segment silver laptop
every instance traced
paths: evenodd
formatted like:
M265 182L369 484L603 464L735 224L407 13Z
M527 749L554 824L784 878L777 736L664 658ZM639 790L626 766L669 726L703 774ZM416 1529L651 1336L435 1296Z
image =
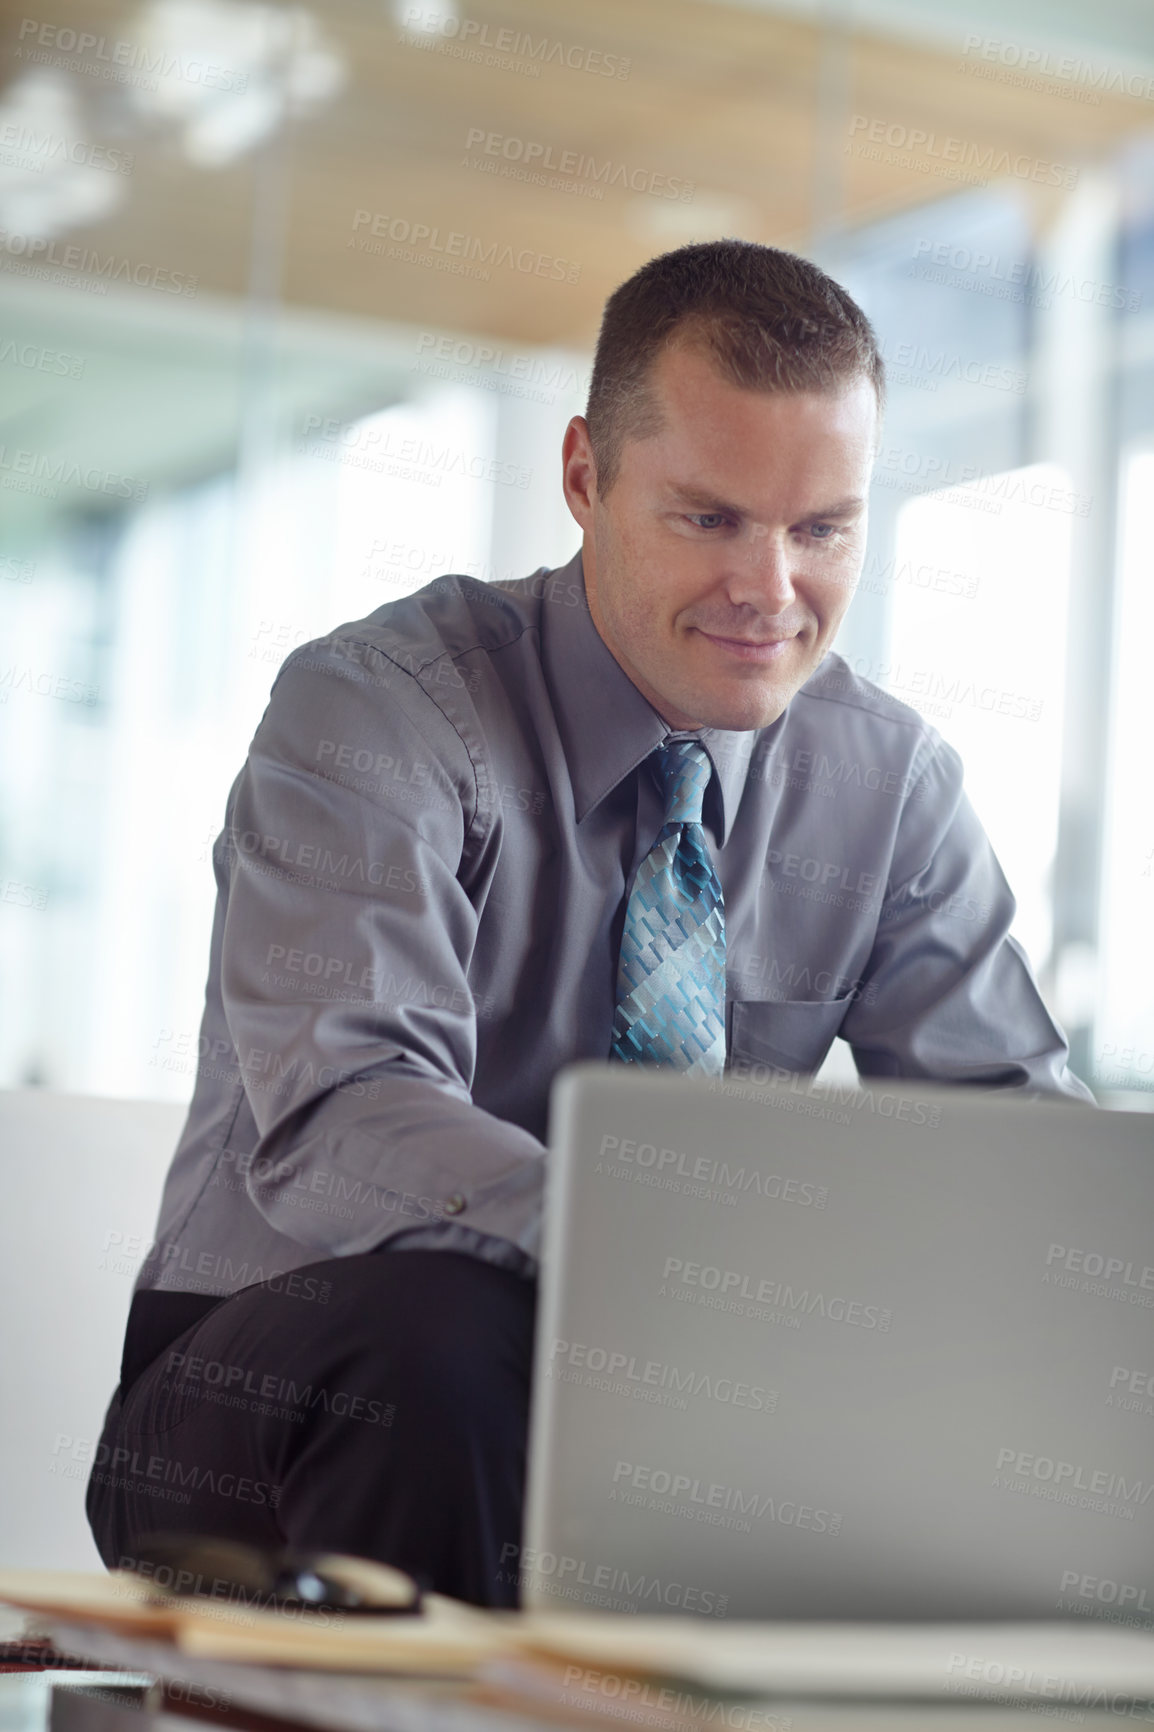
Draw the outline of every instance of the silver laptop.
M588 1063L567 1069L554 1084L525 1533L518 1562L524 1603L537 1608L692 1613L707 1617L988 1620L1102 1617L1139 1628L1154 1627L1154 1116L905 1083L900 1090L820 1089L803 1076L760 1086Z

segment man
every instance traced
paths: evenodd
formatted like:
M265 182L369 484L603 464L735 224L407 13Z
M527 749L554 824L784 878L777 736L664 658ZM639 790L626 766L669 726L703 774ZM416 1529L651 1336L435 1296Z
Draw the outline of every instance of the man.
M883 369L870 325L846 293L805 260L744 242L689 246L648 263L607 302L586 417L573 417L563 438L564 488L583 546L566 567L502 586L448 578L290 655L232 793L215 859L219 893L196 1090L130 1315L121 1374L89 1487L89 1517L110 1566L160 1528L358 1552L400 1565L442 1591L485 1604L516 1603L498 1558L518 1537L549 1086L562 1064L593 1058L772 1074L815 1071L840 1032L865 1078L925 1078L1088 1099L1009 928L1015 902L961 788L959 757L915 712L854 675L829 649L862 567L870 473L879 433ZM810 778L821 761L839 766L834 784Z

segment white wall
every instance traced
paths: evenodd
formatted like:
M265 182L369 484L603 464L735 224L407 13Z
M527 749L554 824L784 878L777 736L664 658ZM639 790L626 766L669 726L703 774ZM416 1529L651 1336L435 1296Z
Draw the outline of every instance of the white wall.
M116 1380L133 1275L151 1241L161 1185L186 1112L183 1104L113 1100L28 1091L0 1092L0 1171L3 1181L0 1215L0 1369L0 1567L85 1569L102 1568L84 1516L84 1493L90 1457Z

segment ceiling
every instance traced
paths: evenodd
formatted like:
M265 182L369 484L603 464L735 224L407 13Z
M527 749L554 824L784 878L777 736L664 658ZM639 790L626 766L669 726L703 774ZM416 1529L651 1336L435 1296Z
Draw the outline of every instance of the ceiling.
M163 481L228 467L264 405L287 423L318 404L351 417L410 391L415 364L446 331L492 343L513 366L545 346L587 358L606 296L648 257L688 241L732 234L836 258L836 237L986 180L1013 188L1038 233L1062 211L1067 192L1048 180L1082 176L1154 127L1154 102L1050 72L1030 88L966 42L1002 13L999 41L1029 45L1043 26L1035 0L930 7L905 0L630 0L329 0L310 9L260 0L57 0L50 23L29 25L26 5L0 0L0 164L0 334L81 358L82 378L0 361L0 443ZM1093 67L1134 80L1140 12L1117 1L1094 8L1097 46L1077 37ZM29 492L0 492L0 515L27 525L56 506ZM1052 53L1067 52L1078 17L1068 0L1053 0ZM66 186L55 154L36 150L62 133L84 160ZM52 245L53 282L27 272L27 247ZM180 48L148 87L147 56L164 40ZM552 186L523 179L528 154L551 161ZM71 214L41 217L60 190L74 202ZM72 493L87 510L113 509L116 498ZM31 125L46 100L71 121ZM105 293L88 292L101 267L115 274Z
M1048 76L1036 91L963 46L969 32L937 8L860 4L845 29L825 30L829 8L668 0L480 0L433 32L400 28L406 1L336 0L312 11L229 2L231 17L307 17L312 41L337 69L332 90L299 101L299 112L259 147L216 165L190 160L183 120L196 92L170 78L175 95L144 113L138 96L54 49L70 29L133 45L145 39L147 7L96 0L58 0L46 56L53 76L70 82L87 140L134 153L131 172L118 177L119 204L97 220L72 222L57 238L196 279L199 295L242 296L254 283L295 307L431 327L487 332L523 343L592 344L604 297L648 256L688 240L730 233L810 251L829 228L854 227L980 181L991 163L1030 201L1043 225L1063 195L1048 181L1081 173L1154 124L1154 104L1118 90L1072 90L1069 77ZM36 72L20 25L28 9L2 0L0 19L7 89ZM496 51L494 65L461 57L465 23L477 40L560 45L544 65ZM528 185L520 175L527 151L551 152L557 186ZM586 69L592 55L627 60L627 77ZM454 247L483 261L470 272L455 269ZM204 0L208 42L221 1ZM423 225L431 239L414 250L410 237ZM899 39L901 15L913 15L909 34ZM1117 31L1132 13L1116 6Z

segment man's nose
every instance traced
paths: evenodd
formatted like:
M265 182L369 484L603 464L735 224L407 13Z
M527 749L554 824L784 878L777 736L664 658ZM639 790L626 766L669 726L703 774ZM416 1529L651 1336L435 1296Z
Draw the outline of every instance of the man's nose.
M731 599L749 602L768 614L779 613L794 600L792 551L785 539L755 526L755 531L743 544L731 546L732 557L727 575Z

